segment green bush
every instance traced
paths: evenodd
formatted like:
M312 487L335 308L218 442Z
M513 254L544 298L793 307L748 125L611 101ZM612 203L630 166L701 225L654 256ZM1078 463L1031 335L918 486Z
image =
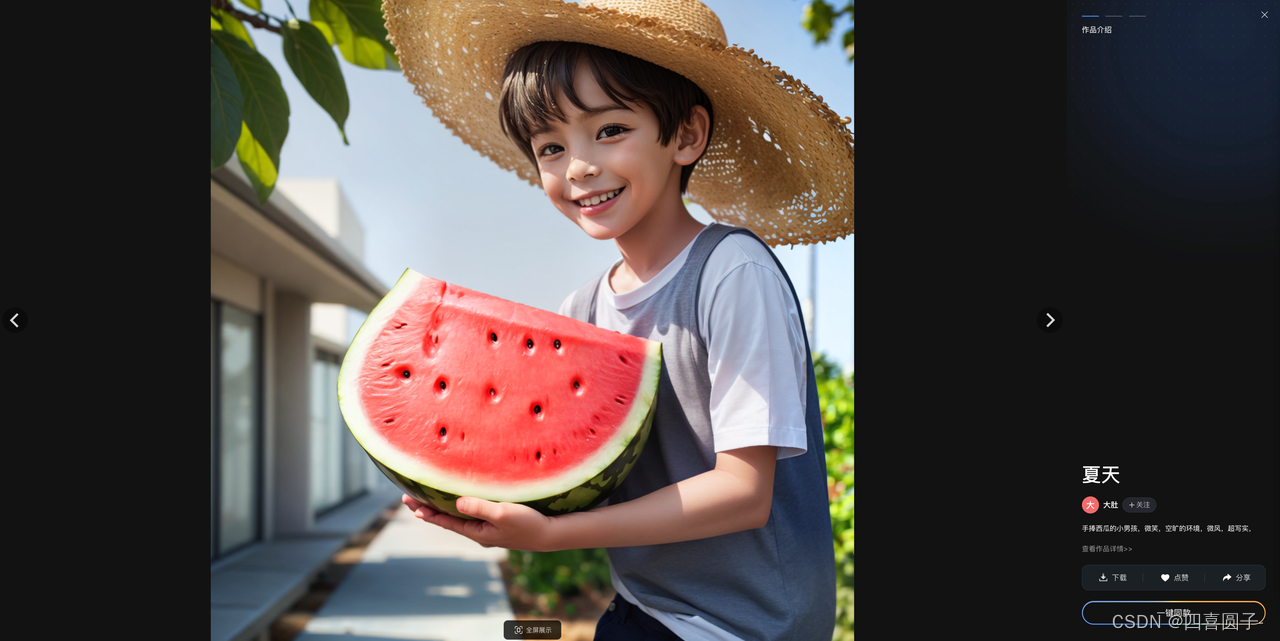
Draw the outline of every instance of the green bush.
M549 552L534 552L510 550L508 560L516 583L545 601L547 612L540 612L538 616L547 615L558 607L561 599L579 594L586 585L602 592L612 590L607 554L603 548ZM568 615L575 614L567 610Z
M837 577L837 625L833 639L837 641L851 641L854 637L854 448L854 375L843 376L832 363L820 354L814 354L814 366L824 426L824 436L830 506Z
M837 573L837 625L833 641L852 641L854 629L854 376L844 377L825 355L814 353L814 366L824 426L825 455L828 473L828 487ZM556 609L562 598L577 595L585 585L601 591L612 590L606 550L600 548L542 553L509 550L509 561L516 583L533 594L544 596L548 612Z

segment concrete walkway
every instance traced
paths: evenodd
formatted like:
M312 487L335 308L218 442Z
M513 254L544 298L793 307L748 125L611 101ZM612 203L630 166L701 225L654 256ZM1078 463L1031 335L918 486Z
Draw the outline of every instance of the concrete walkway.
M417 519L403 504L368 547L361 562L342 581L296 641L368 641L398 639L442 641L486 641L503 639L503 621L514 619L497 561L506 558L507 549L485 548L464 537Z

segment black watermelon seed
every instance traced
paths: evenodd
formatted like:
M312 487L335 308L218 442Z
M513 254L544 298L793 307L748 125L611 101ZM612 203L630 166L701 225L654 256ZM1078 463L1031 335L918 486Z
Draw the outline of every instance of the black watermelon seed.
M445 427L441 427L439 433L442 437L446 435L446 429Z
M561 343L558 339L554 341L554 345L555 349L559 350L561 347Z
M441 390L445 390L446 389L446 385L445 381L441 380L439 384L439 386Z
M573 385L574 389L579 389L580 387L580 385L578 381L574 381Z
M533 347L533 343L532 339L528 339L526 344L528 349L532 349Z
M410 373L408 370L404 370L403 373L404 378L408 378L410 377Z
M540 414L541 410L540 405L535 405L534 410L535 414Z
M497 342L497 337L496 333L491 333L490 337L492 342Z
M489 395L492 397L496 395L496 390L492 388L489 391Z
M540 452L539 450L536 454L536 457L539 461L541 457L541 456Z

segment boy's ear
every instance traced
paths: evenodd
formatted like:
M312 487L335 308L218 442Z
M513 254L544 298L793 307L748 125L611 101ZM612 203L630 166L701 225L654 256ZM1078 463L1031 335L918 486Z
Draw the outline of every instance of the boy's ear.
M687 121L681 125L677 138L677 145L676 162L681 165L689 165L699 159L703 153L708 142L708 134L710 126L709 114L703 105L694 105Z

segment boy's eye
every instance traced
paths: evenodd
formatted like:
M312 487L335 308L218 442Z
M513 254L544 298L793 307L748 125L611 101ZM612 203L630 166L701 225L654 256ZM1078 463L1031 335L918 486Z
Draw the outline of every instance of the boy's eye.
M617 132L603 136L607 138L615 136L628 131L626 128L618 125L607 125L600 130L601 134L614 130ZM541 149L539 156L545 156L554 155L563 149L560 145L550 144Z

